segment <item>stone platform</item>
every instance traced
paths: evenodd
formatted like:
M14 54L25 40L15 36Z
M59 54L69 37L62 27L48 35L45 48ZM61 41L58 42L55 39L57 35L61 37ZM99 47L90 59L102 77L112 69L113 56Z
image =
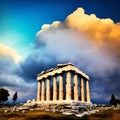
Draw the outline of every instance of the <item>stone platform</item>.
M37 102L39 101L35 102L39 105L41 104L41 105L45 104L46 105L52 105L57 104L64 105L77 106L89 106L93 104L90 102L77 101L73 100L57 100L55 101L41 101Z

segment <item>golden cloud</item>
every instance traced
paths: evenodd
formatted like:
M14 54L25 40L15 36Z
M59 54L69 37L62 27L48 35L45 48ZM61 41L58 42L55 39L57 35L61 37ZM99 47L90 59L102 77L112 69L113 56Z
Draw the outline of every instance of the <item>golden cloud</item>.
M118 39L119 36L120 38L120 25L118 24L114 24L114 23L111 19L107 18L109 19L102 19L98 18L93 14L89 15L85 14L84 10L82 8L78 8L77 10L67 17L66 21L69 27L70 27L74 29L84 33L86 35L87 35L93 39L99 42L99 41L103 41L109 39Z
M2 44L0 44L0 55L11 56L13 59L15 63L17 63L21 61L22 57L18 55L17 51L9 47Z
M43 25L41 30L37 33L37 37L38 36L44 32L47 31L56 31L57 27L59 29L64 28L62 29L67 28L75 32L79 35L79 34L85 36L83 37L89 38L84 40L86 40L95 44L95 45L100 47L100 49L105 51L110 52L114 55L118 57L120 57L119 50L120 52L120 23L115 23L109 18L103 19L97 18L95 14L89 14L91 15L86 14L83 8L78 8L78 9L68 16L64 22L57 21L52 23L53 24L47 24Z
M118 50L120 50L120 23L116 23L116 24L110 19L109 18L105 19L101 19L96 17L97 16L93 14L89 15L85 14L84 9L80 8L77 9L77 10L67 17L65 22L66 22L69 27L84 34L86 36L90 38L89 40L92 40L95 44L100 46L104 48L108 48L106 49L116 53L117 56L118 54Z

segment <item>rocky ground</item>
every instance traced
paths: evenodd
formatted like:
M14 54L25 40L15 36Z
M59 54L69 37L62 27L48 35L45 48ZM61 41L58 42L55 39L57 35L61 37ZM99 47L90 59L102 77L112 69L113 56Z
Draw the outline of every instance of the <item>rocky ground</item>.
M50 112L46 111L38 111L40 110L35 111L25 110L23 113L22 111L16 112L18 111L5 113L4 112L3 108L1 111L0 109L0 120L120 120L120 110L116 110L112 109L110 110L106 110L94 113L90 115L85 115L82 117L77 117L74 115L64 115L60 113L56 113L58 112L54 113L49 111Z
M89 110L87 109L83 111L79 111L67 110L61 109L61 111L57 111L57 109L48 109L48 108L43 111L42 108L31 105L33 106L21 106L15 107L17 106L10 108L1 108L0 111L0 120L32 120L79 120L77 119L86 120L120 120L120 106L114 107L115 106L108 107L101 105L103 106L97 106L95 105L90 109ZM62 105L61 107L63 107Z

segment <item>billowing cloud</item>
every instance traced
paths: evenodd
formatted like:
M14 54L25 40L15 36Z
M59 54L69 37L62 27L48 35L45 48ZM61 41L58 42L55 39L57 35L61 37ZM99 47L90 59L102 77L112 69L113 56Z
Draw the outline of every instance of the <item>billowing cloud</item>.
M18 93L18 101L24 101L22 100L26 101L26 100L31 98L31 99L36 97L36 94L32 95L31 96L31 92L36 91L37 87L36 89L36 83L33 83L29 84L29 82L26 82L25 77L20 74L22 70L20 66L21 62L21 56L17 54L17 51L9 47L2 44L0 44L0 70L1 68L0 73L0 88L2 87L8 90L9 90L10 95L9 100L12 101L12 97L15 92L17 91ZM33 88L34 89L29 89L29 88ZM23 93L24 91L24 95Z
M16 75L16 71L19 71L19 63L21 59L21 56L18 55L16 51L16 50L13 49L9 47L2 44L0 44L0 69L1 67L0 74L0 87L5 86L13 86L20 85L20 81L21 81L17 74Z
M43 25L41 30L37 33L37 47L39 44L40 48L43 44L48 53L56 55L56 58L61 59L66 59L70 61L77 61L77 63L79 63L78 61L84 61L84 62L80 64L83 65L92 72L92 69L94 72L94 69L101 74L104 74L105 70L107 72L112 72L117 65L116 60L113 56L117 52L108 50L114 48L119 50L119 42L118 44L119 38L119 34L116 34L116 28L117 25L113 23L113 21L109 19L101 19L97 18L94 14L90 15L85 14L83 9L82 8L78 8L77 10L66 18L65 22L61 22L57 21L52 23L51 25L47 24ZM109 28L115 30L110 33L108 32ZM113 40L113 43L108 42ZM113 36L111 38L110 34L111 35ZM115 38L115 33L116 35L116 37ZM113 47L109 47L112 46L113 44ZM60 56L59 58L57 57Z
M0 56L3 55L4 56L8 56L12 58L15 62L16 63L17 63L23 58L21 56L17 54L17 51L9 47L2 44L0 44Z
M65 33L66 31L71 34L68 35L71 35L72 33L76 36L82 39L81 36L83 36L87 38L87 42L91 42L96 45L98 46L96 47L101 47L101 49L107 49L111 50L112 54L114 54L119 55L118 50L120 47L120 27L120 23L116 23L116 25L110 18L104 19L97 18L95 14L93 14L89 15L85 14L84 9L80 8L79 8L71 14L66 18L65 22L61 22L57 21L52 23L51 25L47 24L43 25L41 30L37 33L37 37L42 40L40 40L39 43L42 42L42 43L46 42L46 37L48 40L48 36L52 37L49 35L53 33L54 33L54 37L58 31L59 29L59 34L63 29ZM69 41L70 43L71 41L72 37ZM80 42L82 40L80 40L76 42ZM42 35L45 33L46 33L46 35ZM50 39L49 41L51 42ZM75 39L74 41L76 41ZM58 37L59 39L59 36ZM61 39L62 41L62 38Z
M45 51L52 56L53 54L57 61L63 61L61 62L68 61L73 62L74 64L82 70L90 75L91 79L90 84L96 87L91 87L91 91L92 97L93 98L97 97L96 94L98 94L98 98L98 99L103 97L108 98L109 98L110 94L115 93L118 95L120 94L116 91L119 89L118 83L119 85L120 83L118 80L120 78L116 78L117 84L113 82L113 77L111 76L119 76L120 74L120 73L116 73L115 71L120 69L120 64L119 66L120 58L119 54L120 48L120 31L120 24L118 23L115 24L112 20L108 18L106 19L102 19L98 18L93 14L89 15L85 14L84 10L82 8L78 8L78 9L68 16L64 22L56 21L51 24L47 24L43 25L41 30L37 33L36 38L37 38L36 45L36 49L43 50L44 53ZM111 86L114 86L114 91ZM111 87L106 87L108 85Z
M93 41L97 46L101 46L102 48L107 50L111 52L115 55L120 57L119 55L120 45L120 23L116 23L116 24L110 19L109 18L105 19L102 19L98 18L93 14L89 15L85 14L84 10L82 8L78 8L77 10L67 17L66 22L70 28L71 28L78 31L86 36L87 36L92 39L89 40L93 40Z

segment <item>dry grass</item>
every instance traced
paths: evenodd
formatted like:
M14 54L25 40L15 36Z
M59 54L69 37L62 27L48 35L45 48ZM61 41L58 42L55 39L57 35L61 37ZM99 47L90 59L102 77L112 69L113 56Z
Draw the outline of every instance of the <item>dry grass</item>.
M82 118L78 118L72 115L73 116L67 116L60 113L55 113L43 111L26 111L25 113L19 112L14 112L4 113L4 111L2 110L0 110L0 120L120 120L120 110L111 110L105 111L90 115L91 116L85 116Z
M71 120L69 119L73 120L71 119L76 120L80 119L74 116L67 116L60 113L55 113L43 111L36 111L32 112L28 111L24 113L20 112L16 112L4 113L2 110L0 113L0 120Z
M106 111L105 111L93 114L89 117L89 120L120 120L120 110L108 110Z

